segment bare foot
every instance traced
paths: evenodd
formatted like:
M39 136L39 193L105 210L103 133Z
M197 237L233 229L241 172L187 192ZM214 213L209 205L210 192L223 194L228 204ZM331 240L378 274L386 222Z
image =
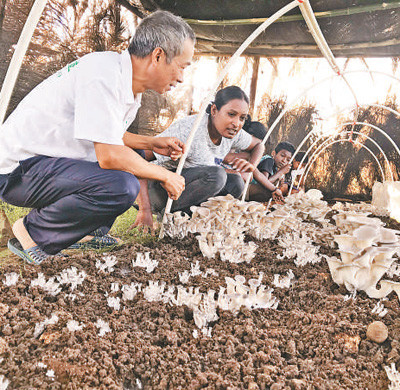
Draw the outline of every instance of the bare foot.
M23 218L21 218L16 221L12 227L12 230L15 236L18 240L22 246L24 250L28 249L38 245L33 241L25 227L23 223Z

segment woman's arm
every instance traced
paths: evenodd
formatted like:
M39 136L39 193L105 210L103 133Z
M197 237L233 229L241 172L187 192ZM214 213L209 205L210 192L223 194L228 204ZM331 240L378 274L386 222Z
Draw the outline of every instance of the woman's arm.
M252 135L252 140L250 145L249 146L246 150L246 152L250 152L249 162L256 167L260 161L264 153L265 149L264 145L262 144L261 140L253 136Z

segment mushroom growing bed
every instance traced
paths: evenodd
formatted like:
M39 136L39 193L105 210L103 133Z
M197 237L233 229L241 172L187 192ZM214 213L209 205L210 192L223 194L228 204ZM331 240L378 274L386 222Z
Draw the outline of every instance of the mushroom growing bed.
M230 222L221 222L227 231L218 234L210 221L182 227L188 220L183 218L169 233L173 236L144 246L139 244L123 247L108 253L72 252L68 259L56 259L34 268L13 260L2 267L0 281L0 389L264 389L387 389L399 366L400 356L400 312L399 299L394 289L383 299L370 298L352 274L351 282L336 284L331 276L328 260L343 261L334 237L340 235L351 236L354 230L339 231L336 223L345 211L365 216L373 210L367 205L337 205L332 208L315 195L306 206L301 198L291 198L285 206L272 210L256 204L248 204L243 212L251 216L254 223L239 220L235 211ZM380 235L375 244L369 230L364 228L369 246L380 250L387 240L393 259L381 279L399 283L400 268L398 254L393 248L400 224L387 217L368 215L375 218L375 226ZM384 341L367 336L367 326L376 321L382 321L389 335ZM351 247L352 254L358 262L365 252L358 253ZM236 203L232 201L223 213L228 215ZM205 210L196 210L199 217L210 216ZM268 227L268 231L256 228L255 224ZM334 275L336 283L345 277ZM243 262L237 252L243 253Z

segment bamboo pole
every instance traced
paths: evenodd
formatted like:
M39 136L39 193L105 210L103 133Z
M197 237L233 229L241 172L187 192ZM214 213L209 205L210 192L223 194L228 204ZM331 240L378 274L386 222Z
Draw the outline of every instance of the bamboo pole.
M255 102L257 89L258 78L260 61L260 57L258 56L254 58L253 67L250 88L250 102L249 113L251 117L253 117L254 113Z
M391 10L400 8L400 2L397 1L392 3L382 2L381 4L377 4L360 6L354 6L350 8L339 9L337 10L314 12L317 19L333 17L348 16L365 13ZM185 20L190 24L196 25L219 25L221 26L234 25L262 24L268 18L249 18L225 20L203 20L186 18ZM302 15L281 16L277 21L278 23L283 22L303 21Z
M36 0L32 7L24 26L20 36L10 63L0 92L0 125L3 123L9 103L22 63L24 57L37 24L41 16L47 0Z

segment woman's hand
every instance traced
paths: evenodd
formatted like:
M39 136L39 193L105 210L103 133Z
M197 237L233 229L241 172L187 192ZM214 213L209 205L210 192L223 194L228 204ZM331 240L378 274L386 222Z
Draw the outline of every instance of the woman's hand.
M166 177L162 182L161 180L161 184L166 191L168 195L171 199L176 200L178 199L185 188L185 178L173 172L169 171L167 171L167 173Z
M163 155L168 156L174 161L180 158L184 152L185 146L183 142L177 138L173 137L154 137L152 148L153 152Z
M244 159L240 158L237 158L233 160L231 164L232 164L233 169L239 172L255 172L253 171L257 168L255 166L248 161Z

